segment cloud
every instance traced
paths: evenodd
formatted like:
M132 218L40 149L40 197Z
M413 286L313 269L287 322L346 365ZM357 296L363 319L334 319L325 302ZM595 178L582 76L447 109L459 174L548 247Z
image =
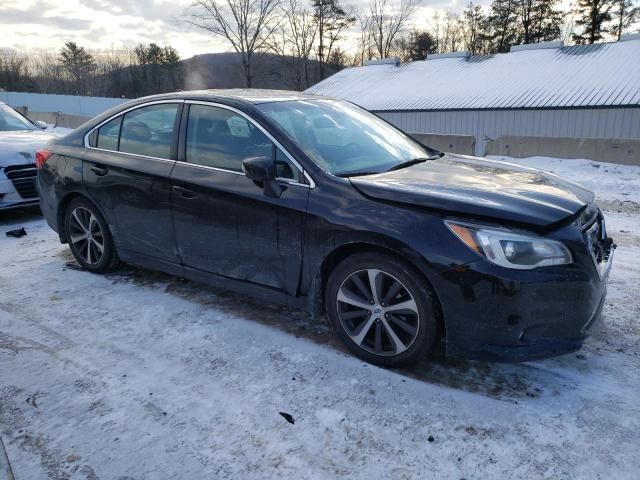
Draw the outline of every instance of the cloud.
M203 33L191 30L182 20L181 16L192 0L66 0L62 2L53 0L0 0L0 27L3 33L0 39L0 47L45 48L57 50L67 41L75 41L90 49L128 48L143 43L171 44L177 48L184 59L195 54L226 50L225 45Z
M230 46L222 39L187 25L181 17L194 0L0 0L0 47L37 48L57 50L67 41L74 41L89 49L130 48L140 43L155 43L174 46L183 58L199 54L232 50ZM450 8L458 11L465 7L467 0L423 0L421 7L413 23L418 28L428 28L427 20L431 12ZM370 0L341 0L346 5L353 6L362 11L367 9ZM487 4L490 0L476 0L476 3ZM355 32L350 32L348 38Z
M85 30L91 27L92 22L88 20L53 15L49 16L45 12L34 10L4 10L0 7L0 24L5 24L14 26L22 24L27 25L39 24L44 26L52 27L64 30Z

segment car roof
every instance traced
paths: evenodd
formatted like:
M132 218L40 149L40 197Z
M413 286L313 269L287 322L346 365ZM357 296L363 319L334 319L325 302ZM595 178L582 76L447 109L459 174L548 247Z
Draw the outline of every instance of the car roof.
M291 100L309 100L326 99L326 97L294 91L267 89L209 89L205 90L181 91L171 93L155 95L137 99L139 101L161 100L168 99L180 99L201 100L208 101L229 99L253 104L257 104Z

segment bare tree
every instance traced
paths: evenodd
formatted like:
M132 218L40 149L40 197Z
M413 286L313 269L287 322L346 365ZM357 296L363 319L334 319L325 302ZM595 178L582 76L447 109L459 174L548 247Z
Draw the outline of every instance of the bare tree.
M9 91L16 91L24 84L31 83L31 73L27 56L12 49L0 49L0 87Z
M296 89L301 90L310 86L309 69L309 64L317 36L318 27L310 10L300 5L297 0L289 0L282 6L283 20L273 40L272 48L275 53L284 57L285 61L293 71L295 78Z
M441 44L440 53L451 52L456 52L461 45L463 34L463 30L460 15L450 10L448 10L445 15L445 22L443 27L443 31Z
M282 0L197 0L185 14L187 23L227 40L235 51L240 54L246 87L250 88L252 84L252 62L255 53L268 49L270 40L279 23L277 10Z
M355 65L363 65L366 60L370 60L373 56L373 42L370 24L370 17L365 13L361 13L356 16L359 29L359 36L357 42L356 52L354 56L353 63Z
M64 93L68 90L65 85L66 81L63 67L60 63L56 52L49 50L36 50L31 52L30 57L31 69L33 73L34 82L37 86L37 91L49 93Z
M640 6L637 5L635 0L616 0L615 10L613 14L614 18L614 25L611 30L615 37L619 40L624 32L635 23L640 20Z
M369 7L369 26L374 46L380 58L388 58L396 41L403 32L407 29L410 19L416 12L419 0L400 0L399 5L392 5L390 0L372 0Z
M441 13L440 11L435 11L430 19L426 21L429 26L429 33L433 39L436 52L441 53L442 43L443 29Z

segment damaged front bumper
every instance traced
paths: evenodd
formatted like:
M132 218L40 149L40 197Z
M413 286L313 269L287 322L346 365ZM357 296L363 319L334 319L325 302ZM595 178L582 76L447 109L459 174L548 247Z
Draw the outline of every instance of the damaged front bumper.
M568 265L541 268L525 271L502 268L481 260L443 273L438 280L437 290L442 299L442 306L446 324L446 341L447 355L479 360L515 362L551 357L579 350L586 338L598 328L606 297L608 276L612 266L615 246L609 237L604 236L601 243L607 249L595 260L593 245L588 239L593 230L578 231L569 225L555 237L566 242L572 251L574 262Z

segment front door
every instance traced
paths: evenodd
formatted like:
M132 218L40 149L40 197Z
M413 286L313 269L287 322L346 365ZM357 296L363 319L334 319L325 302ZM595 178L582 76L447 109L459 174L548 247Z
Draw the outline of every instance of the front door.
M88 149L83 161L83 180L88 193L105 214L114 234L120 250L128 251L179 264L176 248L171 209L171 186L169 178L175 164L178 114L182 104L175 103L159 103L132 110L111 120L100 127L91 139L92 147Z
M301 267L307 204L309 189L303 182L301 172L260 128L241 113L221 106L193 104L188 107L184 136L184 162L177 162L172 174L172 201L177 244L183 264L188 267L234 279L246 281L283 290L295 295ZM285 188L281 198L266 197L262 189L241 172L243 158L272 155L277 161L281 183Z

